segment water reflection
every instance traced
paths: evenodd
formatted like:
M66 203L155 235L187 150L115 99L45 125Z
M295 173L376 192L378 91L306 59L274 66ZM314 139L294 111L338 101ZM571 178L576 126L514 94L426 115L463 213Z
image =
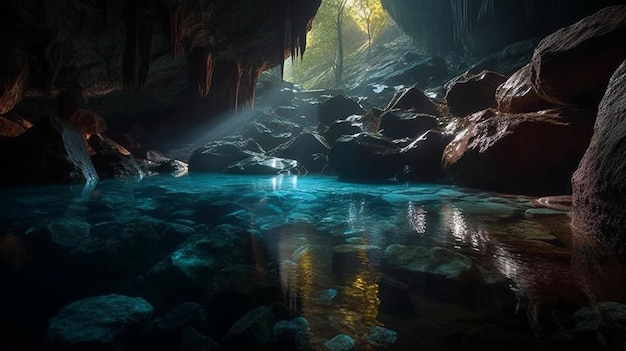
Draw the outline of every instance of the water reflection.
M409 201L407 207L407 218L411 228L418 234L424 234L426 231L426 220L427 210L423 206L417 207L413 201Z

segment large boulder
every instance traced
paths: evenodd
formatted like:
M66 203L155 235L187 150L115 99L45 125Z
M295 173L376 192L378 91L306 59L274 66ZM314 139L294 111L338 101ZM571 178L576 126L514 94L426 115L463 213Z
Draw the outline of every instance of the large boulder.
M380 116L381 120L379 128L380 128L380 133L386 137L394 139L411 138L415 138L432 129L437 129L439 121L436 117L432 115L400 110L388 110Z
M249 139L244 141L232 141L224 140L212 141L194 150L189 160L189 171L210 172L221 172L232 164L245 159L257 153L262 153L265 151L254 140Z
M585 18L570 26L563 28L544 38L536 48L531 63L531 76L533 86L541 98L554 103L565 105L580 105L595 107L599 102L603 95L610 77L626 57L626 45L622 45L626 40L626 6L614 6L605 8L590 16Z
M600 239L616 249L624 255L626 247L626 189L624 185L626 181L626 147L624 136L626 132L626 62L623 62L611 79L605 95L600 104L594 133L589 146L572 178L573 192L573 209L574 213L572 223L576 227L583 233L587 233Z
M147 346L147 336L150 330L150 324L154 311L153 307L142 298L110 294L112 295L96 296L76 301L62 308L57 315L51 319L46 341L49 350L107 350L130 349L141 349L141 345Z
M132 154L128 150L111 139L100 134L90 136L88 141L91 149L94 153L91 157L92 162L100 178L114 178L135 177L140 178L144 176L144 173Z
M571 177L587 147L593 131L593 112L575 109L561 109L559 110L548 110L524 114L506 114L491 110L482 111L470 117L473 122L459 134L445 149L443 159L444 172L449 180L459 184L510 193L535 194L562 194L571 193Z
M0 115L0 136L11 137L16 137L20 135L30 128L32 124L20 116L12 112L10 112L4 115Z
M295 160L310 172L321 172L326 166L326 162L320 162L320 155L327 155L330 149L330 146L324 137L316 133L310 132L304 132L297 137L284 144L277 147L272 153L273 156Z
M361 114L364 112L362 107L355 101L342 95L337 95L319 105L318 116L318 121L323 124L328 125L337 120L345 119L354 114Z
M400 151L403 167L402 178L407 180L416 181L420 181L439 182L444 180L444 176L442 164L442 158L444 150L449 143L453 140L454 135L433 130L429 130L411 142Z
M4 165L3 170L0 174L0 183L9 184L15 184L36 183L41 184L63 182L93 182L99 178L90 158L85 141L81 133L66 122L54 116L49 116L40 121L26 132L8 142L0 151L0 160Z
M503 83L496 89L496 98L499 111L503 112L514 113L533 112L556 107L555 105L541 98L534 89L531 79L531 69L529 63L513 74Z
M395 177L399 172L401 168L401 164L399 156L400 148L389 139L372 134L366 133L361 133L352 135L345 135L339 138L329 152L329 166L336 172L340 179L352 181L383 181Z
M446 94L445 99L451 114L462 117L488 108L496 107L495 92L499 85L507 79L498 73L488 71L484 71L476 75L470 74L455 78L454 80L446 84Z
M411 110L415 112L429 114L439 116L439 112L437 106L432 100L421 91L415 87L410 87L397 92L389 102L385 110L396 109Z

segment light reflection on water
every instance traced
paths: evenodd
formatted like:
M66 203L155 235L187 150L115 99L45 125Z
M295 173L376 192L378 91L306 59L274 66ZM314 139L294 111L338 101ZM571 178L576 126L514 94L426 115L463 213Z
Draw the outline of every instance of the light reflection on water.
M498 300L499 312L516 320L520 303L534 316L551 301L562 299L579 306L606 300L626 302L626 273L621 265L613 262L582 235L568 232L569 215L557 212L532 218L523 217L524 212L532 208L531 199L522 196L506 197L448 186L393 184L374 185L341 183L329 177L282 175L271 177L250 177L215 175L191 175L179 178L152 177L137 181L107 181L85 187L73 186L58 186L2 190L5 196L0 199L0 233L25 233L33 226L68 217L96 223L146 215L161 216L167 221L192 221L211 226L226 218L258 235L284 228L275 244L277 268L283 293L287 296L292 313L308 318L314 332L321 338L329 338L342 331L358 339L372 326L386 326L400 331L407 344L414 342L411 330L418 325L431 331L433 335L446 334L447 326L424 326L431 310L436 313L436 304L443 303L450 311L450 321L439 315L438 323L458 323L457 316L477 308L464 302L437 301L431 296L411 295L422 315L409 322L380 314L379 278L389 274L380 263L372 261L372 250L383 251L392 244L445 247L467 256L480 268L484 283L492 287L501 283L516 300L512 309ZM339 274L333 271L333 249L344 244L364 246L355 254L357 266ZM201 201L215 204L224 202L235 208L233 212L209 219L194 214ZM0 244L15 241L13 236ZM529 323L539 323L531 317Z

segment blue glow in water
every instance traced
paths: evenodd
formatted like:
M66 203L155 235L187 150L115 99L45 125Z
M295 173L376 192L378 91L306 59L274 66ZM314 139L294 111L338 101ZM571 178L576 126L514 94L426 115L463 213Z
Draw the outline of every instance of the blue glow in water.
M274 176L237 176L218 174L192 174L177 178L158 176L135 180L112 180L86 185L63 185L1 189L0 208L0 233L10 233L28 242L29 234L54 223L77 228L107 228L114 224L122 228L128 223L149 223L162 240L182 245L188 236L200 233L211 235L213 228L225 224L246 230L269 251L273 264L259 268L276 269L293 315L308 319L312 332L320 336L320 341L344 333L364 343L371 328L384 325L398 332L397 350L407 349L420 338L444 337L463 314L471 313L472 327L493 323L495 328L505 328L496 322L482 320L479 315L498 313L516 323L526 318L522 309L533 308L538 301L567 301L574 306L584 306L598 300L625 301L626 292L614 287L623 285L623 269L611 267L614 277L603 279L594 272L605 269L603 264L580 254L569 226L570 212L529 212L535 208L530 197L502 195L447 185L390 183L384 184L358 184L339 182L334 177L282 175ZM419 312L410 321L393 315L394 305L388 301L403 301ZM198 257L189 251L179 252L173 245L155 261L169 257L174 263L183 254L202 268ZM15 249L5 236L0 246L5 259ZM150 275L150 267L134 261L138 276ZM533 325L531 319L527 343L534 344ZM434 348L446 349L442 342L430 340ZM383 313L379 309L383 299L386 304ZM422 328L424 333L414 333L415 328ZM255 265L264 265L255 257ZM320 303L320 295L329 297Z

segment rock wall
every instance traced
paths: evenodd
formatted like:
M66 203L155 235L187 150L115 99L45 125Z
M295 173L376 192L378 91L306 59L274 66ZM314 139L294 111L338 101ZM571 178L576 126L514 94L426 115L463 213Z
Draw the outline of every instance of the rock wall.
M615 72L610 81L606 92L599 106L595 127L595 132L588 148L572 178L573 192L573 207L574 213L572 223L580 232L597 238L615 249L624 257L626 246L626 173L626 162L624 156L626 152L626 60Z
M85 89L89 97L88 107L106 118L124 120L151 117L191 104L199 105L204 118L225 109L234 110L251 106L258 75L266 69L281 64L288 55L303 55L306 45L306 33L322 0L243 0L239 1L163 0L66 0L8 0L0 3L0 46L3 60L13 64L0 74L0 85L5 89L0 94L0 111L5 114L25 95L29 102L19 110L36 118L51 112L48 101L61 91L72 89ZM26 86L20 84L29 67L30 75Z

